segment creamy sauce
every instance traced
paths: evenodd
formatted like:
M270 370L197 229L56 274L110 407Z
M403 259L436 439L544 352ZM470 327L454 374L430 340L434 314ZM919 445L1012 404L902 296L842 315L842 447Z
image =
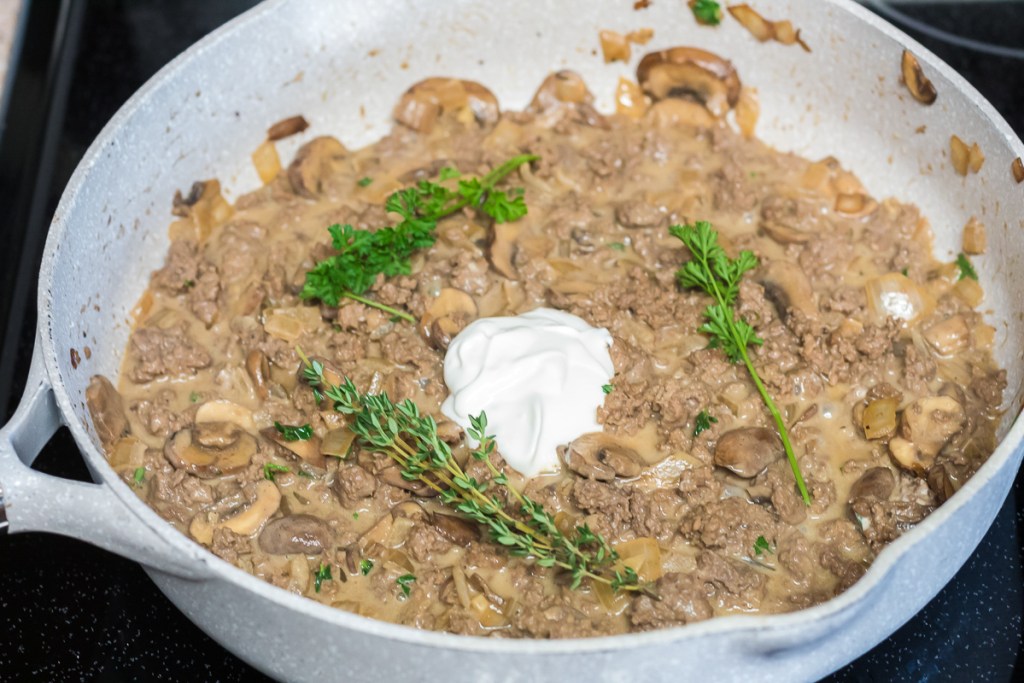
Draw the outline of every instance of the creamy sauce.
M474 321L452 341L444 359L444 379L450 393L441 407L441 412L465 429L471 426L470 417L485 412L501 453L508 465L527 477L556 471L559 466L556 449L582 434L602 430L596 416L605 394L603 388L615 373L609 351L613 339L606 329L592 327L579 317L554 309L539 308L515 317L487 318Z

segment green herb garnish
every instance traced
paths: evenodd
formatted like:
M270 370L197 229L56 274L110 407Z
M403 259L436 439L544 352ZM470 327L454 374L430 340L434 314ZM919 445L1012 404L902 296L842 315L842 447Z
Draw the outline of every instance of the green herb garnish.
M322 563L316 571L314 575L314 588L316 593L321 592L321 586L323 581L332 580L331 569L329 565Z
M196 403L201 399L200 394L194 391L192 391L189 395L189 401L192 403Z
M625 244L618 242L614 242L607 245L611 249L622 252L626 249Z
M296 471L297 475L305 478L314 479L317 477L312 473L300 468Z
M961 253L957 255L956 264L960 271L958 281L968 278L977 281L978 277L977 273L970 261L964 253Z
M487 434L487 419L484 413L470 419L471 425L467 432L471 441L478 444L471 452L471 457L485 464L491 476L490 481L479 481L469 476L453 455L450 446L439 438L434 417L421 415L417 406L409 399L395 405L386 394L361 394L348 377L338 386L325 381L323 363L308 360L300 349L299 354L305 362L304 377L313 386L319 386L338 412L351 416L350 427L366 450L388 455L398 466L405 480L421 481L439 494L439 501L486 528L491 540L504 547L514 556L531 558L542 568L558 567L572 573L571 588L577 588L585 577L624 590L650 590L628 569L616 573L618 555L601 535L593 533L585 523L566 535L557 527L551 514L511 485L507 476L492 463L490 457L496 449L494 438ZM505 491L504 497L494 494L498 487Z
M763 343L751 325L737 316L733 308L742 276L759 265L757 259L749 250L741 251L737 259L730 259L718 243L718 234L707 221L699 221L694 225L672 225L668 231L683 242L694 257L677 272L677 279L682 288L700 288L716 302L705 309L706 322L698 330L710 336L709 348L720 348L731 362L743 362L775 423L801 495L806 505L810 505L811 500L790 441L784 420L753 365L748 352L749 346Z
M439 171L439 175L438 177L440 181L443 181L451 179L455 179L461 177L461 174L456 167L444 167Z
M367 559L363 559L360 563L360 570L361 574L365 576L368 575L373 568L374 564L371 560Z
M612 384L605 384L601 386L604 393L606 395L611 394L614 389L614 385Z
M405 597L409 597L411 590L411 584L416 581L416 577L412 574L406 574L397 578L396 582L400 587Z
M186 289L190 289L195 286L195 281L191 279L186 279L183 283L183 287Z
M698 22L705 25L719 25L722 16L720 5L716 0L692 0L689 4L694 15Z
M759 536L756 540L753 547L755 556L759 556L765 553L772 553L771 546L764 536Z
M358 520L360 515L359 514L358 512L353 512L352 515L353 520Z
M313 435L313 430L310 424L305 424L301 426L294 426L284 425L279 422L275 421L274 424L275 429L282 435L285 440L290 442L302 440L309 440Z
M695 417L695 425L693 435L695 437L711 428L711 423L717 423L718 419L711 415L707 411L703 410Z
M266 462L263 467L264 478L267 480L274 481L275 475L281 472L290 472L290 469L286 466L281 465L271 462Z
M333 225L328 228L334 249L340 252L321 261L306 273L306 280L300 295L305 300L316 299L330 306L337 306L341 298L347 298L375 307L409 322L416 322L411 315L362 296L373 285L380 274L388 277L410 273L410 258L415 251L434 245L437 221L466 207L472 207L488 215L498 223L517 220L528 212L521 190L503 191L495 189L496 184L521 165L538 159L535 155L523 154L512 158L483 177L458 181L457 190L427 180L391 194L384 203L387 210L402 217L398 224L373 231L357 229L350 225Z
M363 177L356 183L361 187L366 187L372 183L373 179L370 177Z
M133 476L133 480L135 484L140 486L144 483L145 479L145 475L146 471L144 467L139 467L134 470Z

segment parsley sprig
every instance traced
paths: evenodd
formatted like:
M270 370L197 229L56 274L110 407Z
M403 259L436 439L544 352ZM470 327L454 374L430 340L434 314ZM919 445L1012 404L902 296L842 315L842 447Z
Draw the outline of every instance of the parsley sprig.
M416 322L409 314L363 296L381 274L388 277L410 273L410 258L415 251L432 246L438 221L466 207L471 207L483 212L499 223L517 220L528 212L521 189L506 191L494 189L498 183L517 168L539 158L529 153L511 158L481 178L464 178L454 169L445 169L442 180L459 178L455 189L425 180L389 195L385 203L387 211L402 217L396 225L372 231L357 229L350 225L333 225L328 228L334 249L339 252L317 263L306 275L306 280L300 295L305 300L317 299L330 306L337 306L343 297L380 309L405 321Z
M743 250L736 259L730 259L718 243L718 234L707 221L699 221L694 225L672 225L669 230L671 234L681 240L694 257L677 272L677 280L683 288L699 288L715 301L705 309L706 322L698 330L710 336L709 348L720 348L731 362L743 362L775 423L801 495L806 505L810 505L811 501L782 416L755 369L748 352L750 346L764 344L751 325L736 315L733 306L738 294L740 282L745 273L757 267L758 261L752 252Z
M968 258L964 253L959 253L955 262L959 269L959 274L957 281L967 278L977 281L978 277L977 272Z
M490 481L481 482L468 475L452 454L449 445L439 438L435 418L420 413L418 407L409 399L395 405L386 394L362 394L347 377L340 386L331 384L324 378L324 366L318 361L310 361L299 351L305 363L304 377L311 386L319 388L339 412L351 416L350 426L364 448L387 455L398 465L405 480L420 480L438 493L440 501L486 529L492 541L506 548L513 556L532 558L541 568L557 567L572 573L571 588L577 588L585 578L606 584L616 590L650 591L631 567L618 567L619 556L603 537L584 524L565 534L557 527L551 514L512 485L504 471L497 468L490 459L496 448L494 438L487 434L488 421L484 413L472 418L468 434L479 445L470 452L473 458L485 464L491 476ZM500 488L506 496L497 495Z

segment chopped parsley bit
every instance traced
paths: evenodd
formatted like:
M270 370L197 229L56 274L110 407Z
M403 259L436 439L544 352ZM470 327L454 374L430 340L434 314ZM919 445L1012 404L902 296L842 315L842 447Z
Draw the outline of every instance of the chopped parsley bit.
M444 181L449 179L453 179L461 177L461 174L456 167L443 167L439 172L439 180Z
M187 279L183 282L183 286L186 290L191 288L195 285L195 281L191 279Z
M703 410L695 417L694 437L711 428L711 423L716 423L719 421L715 417L710 415L707 411Z
M608 247L614 250L619 251L624 251L626 247L623 243L619 242L614 242L609 244L608 243Z
M368 559L363 559L360 563L360 570L361 574L365 576L369 574L372 569L374 565L373 561Z
M908 267L907 269L906 267L901 270L901 274L906 277L908 277Z
M136 485L142 485L145 480L145 475L146 471L144 467L139 467L134 470L133 476L133 480Z
M359 514L358 512L354 512L353 511L352 516L354 520L358 520L359 518Z
M298 475L307 478L312 479L316 479L315 475L303 469L300 469L296 471Z
M412 574L406 574L396 578L396 583L400 586L404 596L409 597L411 590L411 584L416 581L416 577Z
M956 264L959 267L960 273L957 281L969 278L978 281L978 274L964 252L957 255Z
M614 385L612 384L604 384L603 386L602 384L602 389L605 395L607 395L611 393L614 389Z
M366 187L372 183L373 179L367 176L360 179L357 183L360 187Z
M192 403L196 403L200 400L200 396L198 392L192 391L189 395L189 401Z
M759 536L756 540L753 547L755 555L759 556L765 553L773 553L773 552L769 543L764 536Z
M286 466L281 465L271 462L264 463L263 471L265 479L270 481L274 481L276 473L283 472L290 472L290 469Z
M714 26L719 24L721 20L721 11L719 3L715 0L692 0L689 4L694 15L698 22L702 24Z
M314 575L314 586L315 592L320 593L322 582L326 580L332 580L331 567L326 564L321 564Z
M274 426L283 437L287 441L309 440L313 435L313 430L310 424L305 424L301 426L292 426L284 425L279 422L275 421Z

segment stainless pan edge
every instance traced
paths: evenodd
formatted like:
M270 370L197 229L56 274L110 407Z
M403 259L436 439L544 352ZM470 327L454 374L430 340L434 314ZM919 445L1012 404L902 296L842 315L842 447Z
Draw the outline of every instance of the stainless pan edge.
M315 23L342 20L338 7L281 0L264 5L208 37L158 74L118 114L95 142L65 192L48 240L39 289L40 337L24 408L0 434L0 475L12 531L43 529L75 535L145 562L158 585L188 616L229 649L267 673L294 681L381 676L397 679L521 680L560 676L612 680L639 675L653 679L813 679L849 661L888 635L932 598L972 552L1000 506L1020 462L1024 425L1006 420L1001 447L968 485L932 516L883 552L865 578L844 595L817 607L789 615L721 619L681 628L624 637L554 642L487 640L416 631L336 611L278 590L204 552L157 517L109 470L89 431L81 394L90 373L115 371L127 334L126 313L166 246L165 219L168 191L247 157L267 122L293 112L249 96L254 112L241 127L253 137L221 145L215 131L194 126L231 110L228 96L196 115L191 92L207 86L202 69L225 63L233 78L245 77L239 56L253 45L280 48ZM950 108L927 116L950 116L963 132L977 136L990 159L977 180L995 206L992 256L983 261L989 299L1002 311L1019 311L1021 266L1021 190L1009 184L1009 160L1024 151L1005 123L973 89L922 48L848 1L773 3L771 12L792 18L810 36L827 34L829 22L848 22L888 54L905 44L918 53ZM67 422L99 486L86 490L26 475L18 455L28 461L61 420ZM956 218L936 227L938 250L948 249L959 219L983 208L959 199L955 183L933 170L934 189L898 186L898 159L895 195L916 200L933 217L936 204ZM726 39L718 51L728 56L773 54L785 62L795 56L752 44L734 25L732 33L708 34L680 28L681 38L658 40L652 47ZM832 140L800 141L793 123L771 121L786 104L768 91L765 103L770 142L809 153L822 143L847 161L846 148ZM1011 320L1000 336L1001 361L1011 368L1011 406L1020 404L1020 322ZM655 25L660 35L667 16L640 17L606 3L586 4L606 27ZM366 118L372 122L417 75L415 67L382 87ZM216 147L177 164L181 170L155 173L147 169L176 147L199 144ZM133 197L119 214L140 220L135 229L128 220L114 241L100 218L116 215L107 206L119 191ZM501 100L513 104L558 61L540 53L523 84ZM934 144L919 150L911 137L908 167L948 164ZM84 341L93 343L95 364L72 370L67 349ZM377 21L372 7L341 32L354 40L361 22ZM415 21L457 23L457 13L447 6L440 17L414 17ZM165 127L171 132L155 150L145 136ZM97 263L126 264L103 276L86 270ZM885 194L884 175L865 178L873 191ZM313 130L346 132L357 119ZM381 12L398 7L412 11L406 3L379 3ZM537 3L551 17L562 11L551 3ZM825 64L820 77L848 67ZM332 107L345 100L344 93L326 97ZM240 169L237 185L255 185ZM479 3L459 2L451 6L471 10ZM587 61L566 49L562 59ZM572 34L597 34L587 25ZM797 121L791 102L785 118ZM383 651L388 655L371 659L365 653ZM368 139L376 130L360 123ZM138 172L145 178L117 181ZM380 68L391 74L395 63Z

